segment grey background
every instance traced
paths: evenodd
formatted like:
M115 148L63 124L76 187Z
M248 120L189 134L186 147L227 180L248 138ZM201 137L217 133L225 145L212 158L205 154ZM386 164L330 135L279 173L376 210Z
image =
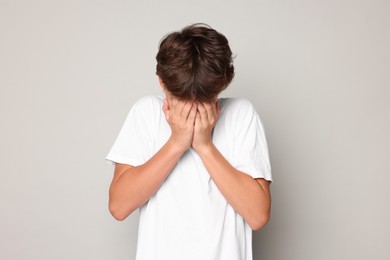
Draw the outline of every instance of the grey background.
M161 94L155 74L155 56L160 37L194 22L206 22L227 36L235 54L236 78L223 96L243 96L254 103L262 119L268 139L274 182L272 186L272 219L268 226L254 233L254 260L390 259L389 156L390 148L390 70L389 1L306 1L302 0L244 1L88 1L84 0L50 1L2 1L0 7L1 162L0 167L0 259L133 259L137 237L138 211L123 222L116 222L107 211L108 189L113 170L104 160L132 104L143 95Z

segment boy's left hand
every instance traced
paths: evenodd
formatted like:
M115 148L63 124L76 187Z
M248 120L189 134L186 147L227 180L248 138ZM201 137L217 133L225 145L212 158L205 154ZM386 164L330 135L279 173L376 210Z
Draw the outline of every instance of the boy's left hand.
M220 107L218 102L208 103L204 103L198 102L197 111L195 121L194 134L192 143L192 147L199 153L206 149L212 145L212 140L211 135L212 131L216 124L220 114Z

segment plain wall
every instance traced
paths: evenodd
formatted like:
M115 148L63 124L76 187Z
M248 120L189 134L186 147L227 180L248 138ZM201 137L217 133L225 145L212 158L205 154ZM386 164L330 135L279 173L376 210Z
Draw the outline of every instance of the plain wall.
M0 11L1 161L0 168L0 259L57 259L134 259L138 224L138 211L122 222L115 221L108 212L108 189L114 168L105 162L104 158L115 139L132 104L143 95L161 94L155 72L155 57L159 41L165 34L195 22L205 22L226 35L235 55L236 78L222 96L242 96L253 102L264 124L268 142L274 181L272 185L272 219L268 226L253 233L254 260L341 260L390 259L390 188L390 72L389 1L307 1L303 0L235 1L88 1L84 0L50 1L10 1L0 0Z

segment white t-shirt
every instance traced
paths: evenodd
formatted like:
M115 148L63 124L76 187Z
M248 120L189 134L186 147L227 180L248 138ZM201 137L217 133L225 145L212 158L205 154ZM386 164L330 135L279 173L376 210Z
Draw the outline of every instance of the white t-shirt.
M136 260L252 260L252 230L245 220L230 206L213 181L197 153L192 148L185 152L176 165L157 191L146 203L139 208L140 213ZM263 178L272 181L271 170L266 139L261 121L253 106L248 100L241 98L219 98L221 113L213 132L213 143L227 160L237 169L255 178ZM114 143L105 159L111 164L115 162L137 166L146 162L164 145L170 136L171 129L162 110L163 102L163 96L147 96L138 100L131 109Z

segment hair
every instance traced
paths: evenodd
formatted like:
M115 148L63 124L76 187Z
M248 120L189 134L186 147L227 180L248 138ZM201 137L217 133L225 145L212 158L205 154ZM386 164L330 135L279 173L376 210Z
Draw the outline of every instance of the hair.
M186 27L180 31L171 33L163 37L159 45L159 50L156 57L157 62L156 73L160 78L164 84L166 89L174 96L182 100L187 100L210 101L214 98L229 85L234 76L234 70L232 53L226 37L206 24L201 23L197 23Z

